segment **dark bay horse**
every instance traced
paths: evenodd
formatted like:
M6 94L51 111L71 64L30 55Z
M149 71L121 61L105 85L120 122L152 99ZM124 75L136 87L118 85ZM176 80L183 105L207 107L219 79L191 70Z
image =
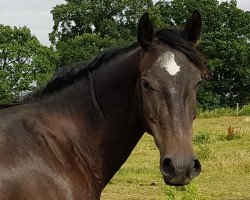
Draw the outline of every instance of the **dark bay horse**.
M160 168L166 184L175 186L187 184L200 173L201 169L200 163L194 154L192 146L192 124L196 114L196 92L198 83L202 80L205 70L203 61L195 46L200 34L201 24L201 17L198 11L194 11L183 30L162 29L155 32L147 12L139 19L137 36L138 42L129 46L107 50L88 64L79 63L61 68L43 89L33 93L17 104L0 105L0 200L7 200L95 200L100 199L101 192L128 157L142 136L145 131L152 135L160 152Z

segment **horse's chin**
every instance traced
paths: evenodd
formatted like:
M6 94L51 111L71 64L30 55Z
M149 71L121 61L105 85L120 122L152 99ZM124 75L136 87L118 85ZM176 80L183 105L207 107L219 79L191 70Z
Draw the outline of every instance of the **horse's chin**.
M168 185L171 186L181 186L188 185L189 184L191 180L186 180L178 181L174 180L176 181L171 180L167 177L163 175L164 182Z

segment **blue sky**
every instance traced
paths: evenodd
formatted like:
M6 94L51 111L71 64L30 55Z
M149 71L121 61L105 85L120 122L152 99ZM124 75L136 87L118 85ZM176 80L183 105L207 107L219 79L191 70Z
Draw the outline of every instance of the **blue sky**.
M45 45L49 45L48 35L52 30L53 23L52 16L50 12L55 5L60 4L66 2L63 0L0 0L0 24L3 24L13 26L23 26L25 25L30 28L32 33L38 38L41 43ZM238 0L238 7L244 10L250 10L250 0Z

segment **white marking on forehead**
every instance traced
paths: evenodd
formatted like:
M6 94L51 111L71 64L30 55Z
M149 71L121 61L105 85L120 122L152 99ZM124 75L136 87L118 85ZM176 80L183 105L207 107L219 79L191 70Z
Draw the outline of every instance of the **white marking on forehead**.
M161 65L160 66L167 70L169 74L173 76L177 74L180 70L180 66L175 62L175 57L174 53L173 53L169 51L167 51L158 58L157 63Z

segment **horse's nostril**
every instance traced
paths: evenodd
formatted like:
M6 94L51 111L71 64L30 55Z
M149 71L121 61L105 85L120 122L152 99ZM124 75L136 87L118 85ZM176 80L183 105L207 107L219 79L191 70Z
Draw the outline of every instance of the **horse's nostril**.
M192 169L191 170L190 174L190 178L193 178L199 175L201 171L201 165L198 159L197 158L194 162L194 165Z
M196 159L195 162L194 168L197 170L201 170L201 165L198 159Z
M170 176L174 174L175 172L175 168L173 163L171 159L169 158L165 158L163 161L162 165L162 169L164 173Z

